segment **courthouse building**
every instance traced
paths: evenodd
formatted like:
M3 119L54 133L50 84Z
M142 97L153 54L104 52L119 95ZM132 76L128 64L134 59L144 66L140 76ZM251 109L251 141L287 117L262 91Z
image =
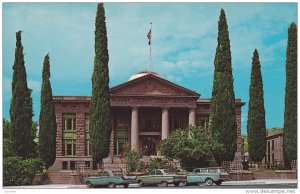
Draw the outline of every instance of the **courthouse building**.
M104 160L105 164L120 163L120 157L124 148L123 144L127 143L131 148L142 152L144 156L156 155L158 147L161 141L169 136L172 131L192 125L202 126L207 128L210 121L210 106L211 100L200 98L200 94L171 82L163 78L158 74L154 72L144 71L134 75L126 82L111 88L110 89L112 132L109 157ZM90 96L54 96L55 111L57 126L57 134L56 161L52 168L71 170L75 168L76 164L82 164L88 166L92 165L89 130L89 124ZM238 137L236 158L241 157L241 108L244 104L240 99L236 99L236 111L237 133Z

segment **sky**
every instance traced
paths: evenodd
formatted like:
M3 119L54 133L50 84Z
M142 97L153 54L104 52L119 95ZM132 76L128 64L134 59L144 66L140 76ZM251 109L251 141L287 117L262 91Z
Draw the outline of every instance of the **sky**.
M154 70L166 79L182 86L196 91L201 94L201 98L211 98L214 67L214 58L217 44L218 22L221 8L225 9L231 45L235 97L240 99L247 104L242 108L242 134L247 134L247 117L249 97L249 88L252 58L254 49L258 49L260 59L263 81L267 128L278 127L283 127L284 113L285 79L285 66L288 28L293 21L297 24L297 3L105 3L106 21L108 41L110 86L114 86L127 81L130 76L149 67L149 48L147 34L150 28L150 22L152 22L152 58ZM37 122L39 115L42 66L45 55L49 52L51 69L51 80L53 95L78 95L91 96L91 80L94 56L94 40L95 20L97 3L2 3L2 69L3 117L9 120L9 110L11 94L12 66L14 62L15 40L15 32L22 30L22 42L24 49L28 85L32 92L34 115L33 120Z

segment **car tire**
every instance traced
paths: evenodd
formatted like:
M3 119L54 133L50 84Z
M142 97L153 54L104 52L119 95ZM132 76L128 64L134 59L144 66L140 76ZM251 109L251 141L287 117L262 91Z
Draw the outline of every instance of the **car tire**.
M163 187L168 187L168 183L165 181L164 181L161 183Z
M138 182L138 186L141 187L145 186L144 185L143 181L139 180Z
M215 182L210 178L206 178L205 183L210 186Z
M123 184L124 188L128 188L129 186L129 184L124 184L124 186Z
M112 182L111 181L108 185L108 188L115 188L116 186L116 184Z
M86 181L86 184L88 188L92 188L93 186L93 184L92 183L88 181L87 183Z
M187 181L183 181L182 183L181 181L182 186L186 186L187 185Z
M214 183L218 186L220 186L222 183L222 181L217 181Z
M179 183L174 183L175 187L179 187L180 183L178 182Z

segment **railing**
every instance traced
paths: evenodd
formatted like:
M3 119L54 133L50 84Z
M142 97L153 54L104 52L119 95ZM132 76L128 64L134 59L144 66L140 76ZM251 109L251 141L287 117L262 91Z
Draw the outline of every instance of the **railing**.
M297 160L292 160L291 162L291 166L292 170L297 170Z
M79 174L80 179L83 184L85 178L89 176L89 170L91 170L91 167L86 165L87 164L81 163L75 163L75 170L73 170L73 173Z
M120 168L123 175L124 175L128 174L129 170L129 165L127 164L119 164L119 168Z

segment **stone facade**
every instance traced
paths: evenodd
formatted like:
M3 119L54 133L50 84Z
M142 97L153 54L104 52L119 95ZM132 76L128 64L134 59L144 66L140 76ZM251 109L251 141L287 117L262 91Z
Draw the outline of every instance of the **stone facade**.
M62 114L57 112L56 112L56 117L57 129L56 144L56 155L58 156L62 156L62 135L63 137L62 128Z
M85 151L86 136L85 121L85 115L87 114L80 112L82 113L76 113L76 138L77 136L76 143L76 155L79 156L85 156Z
M277 134L275 134L273 135L267 136L267 143L266 156L263 160L263 163L268 163L272 164L283 165L284 161L283 154L283 134L281 133Z
M210 99L205 99L199 98L200 94L168 81L153 73L147 73L110 89L111 109L111 116L113 132L111 137L110 152L109 157L103 161L107 164L122 162L120 156L126 143L133 149L141 152L145 155L155 155L161 140L167 138L172 131L178 128L184 128L190 125L200 125L207 128L210 121ZM73 169L77 166L91 166L92 159L89 154L88 138L89 140L87 120L89 112L90 96L54 96L55 109L57 125L57 158L55 163L52 168L57 169ZM237 131L238 137L236 159L241 160L241 108L244 104L240 99L236 99Z

